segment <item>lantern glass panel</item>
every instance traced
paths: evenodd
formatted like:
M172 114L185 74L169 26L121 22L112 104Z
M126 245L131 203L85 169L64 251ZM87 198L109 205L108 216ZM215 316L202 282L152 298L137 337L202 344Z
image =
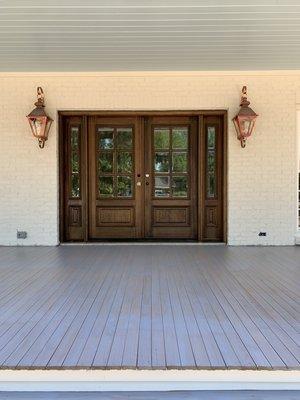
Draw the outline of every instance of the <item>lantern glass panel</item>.
M32 132L34 136L40 138L47 137L51 124L52 120L47 118L48 117L43 117L39 118L30 118L29 121L31 126Z
M44 126L43 121L37 119L33 121L36 136L40 136L42 135L44 130Z
M243 130L245 135L248 135L250 131L251 124L251 120L244 120L243 123Z
M45 132L45 136L48 137L48 135L52 122L52 120L48 118L47 119Z

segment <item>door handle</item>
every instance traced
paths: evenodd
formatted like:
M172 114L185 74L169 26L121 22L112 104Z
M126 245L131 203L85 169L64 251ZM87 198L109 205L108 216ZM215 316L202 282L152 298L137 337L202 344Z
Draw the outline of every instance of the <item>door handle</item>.
M135 184L138 186L142 186L142 182L140 181L139 181Z

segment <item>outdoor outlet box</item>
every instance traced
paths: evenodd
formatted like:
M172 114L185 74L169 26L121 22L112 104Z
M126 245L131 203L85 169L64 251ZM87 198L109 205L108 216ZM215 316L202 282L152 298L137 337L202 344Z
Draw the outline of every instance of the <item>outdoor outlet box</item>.
M27 232L25 231L17 231L17 238L20 239L26 239L27 237Z

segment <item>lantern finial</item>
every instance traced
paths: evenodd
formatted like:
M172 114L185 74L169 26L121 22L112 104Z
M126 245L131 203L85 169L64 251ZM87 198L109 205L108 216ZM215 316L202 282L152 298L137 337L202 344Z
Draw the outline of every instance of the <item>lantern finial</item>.
M37 87L37 102L34 104L38 107L40 106L44 107L44 93L42 88L41 87Z

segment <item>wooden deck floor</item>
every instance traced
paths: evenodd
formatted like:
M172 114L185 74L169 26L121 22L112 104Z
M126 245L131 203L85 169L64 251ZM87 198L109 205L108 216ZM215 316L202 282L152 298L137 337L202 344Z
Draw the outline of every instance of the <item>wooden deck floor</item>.
M175 245L108 245L104 246L63 246L55 248L0 248L0 365L4 368L152 368L178 368L299 369L300 365L300 295L300 247L242 247Z

